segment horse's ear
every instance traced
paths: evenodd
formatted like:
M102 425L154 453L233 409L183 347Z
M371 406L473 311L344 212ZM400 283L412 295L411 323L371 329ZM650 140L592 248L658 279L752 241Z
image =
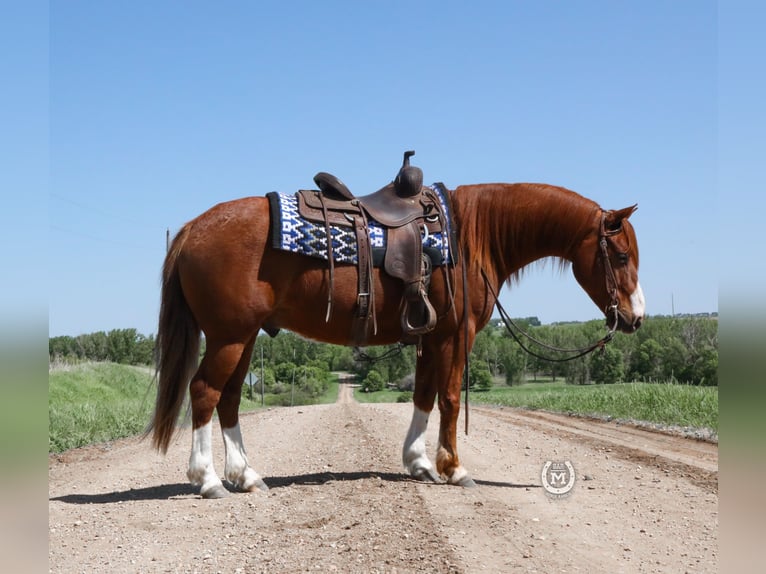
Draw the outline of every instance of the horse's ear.
M618 210L611 210L606 213L605 226L607 230L615 231L619 229L623 220L628 219L638 208L637 204Z

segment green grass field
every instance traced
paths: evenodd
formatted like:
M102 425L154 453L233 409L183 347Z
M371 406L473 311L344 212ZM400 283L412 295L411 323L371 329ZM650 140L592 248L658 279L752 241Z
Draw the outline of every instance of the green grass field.
M109 363L85 363L77 365L58 367L49 372L48 384L49 452L58 452L86 445L139 434L144 431L150 419L154 404L155 389L152 383L153 372L149 369ZM332 403L337 400L338 383L330 383L328 391L311 403ZM240 408L241 413L260 408L260 395L256 394L253 401L243 398ZM288 405L290 398L266 394L265 407L272 406L278 400L286 400ZM308 398L296 395L295 404L307 404Z
M380 391L366 393L361 391L360 388L354 388L354 398L361 403L380 403L397 402L397 398L402 395L402 391L385 389Z
M520 407L584 415L605 416L620 419L636 420L669 425L709 429L718 432L718 388L673 384L627 383L604 385L567 385L561 382L549 383L529 383L517 387L497 386L486 392L472 392L471 397L472 402Z
M510 387L500 383L487 392L471 391L470 402L606 417L712 430L718 433L718 388L671 384L629 383L605 385L568 385L563 382L530 382L523 385ZM354 392L356 399L361 402L395 402L400 392L386 390L373 393Z
M49 418L49 452L57 452L81 446L139 434L145 430L153 409L154 393L151 369L106 363L85 363L52 370L49 374L48 410ZM628 383L623 384L578 386L555 382L531 382L512 388L499 383L487 392L471 391L471 402L634 420L718 431L718 388L671 384ZM386 390L365 394L355 388L354 396L359 403L396 402L403 394L399 391ZM294 404L331 403L337 401L338 385L335 381L323 396L313 400L296 394ZM264 406L291 404L289 395L267 395ZM260 397L257 391L253 401L243 398L240 410L244 412L261 408Z
M137 434L145 429L152 411L154 398L150 391L152 375L149 369L106 363L87 363L50 371L48 400L49 410L49 452L57 452L84 445Z

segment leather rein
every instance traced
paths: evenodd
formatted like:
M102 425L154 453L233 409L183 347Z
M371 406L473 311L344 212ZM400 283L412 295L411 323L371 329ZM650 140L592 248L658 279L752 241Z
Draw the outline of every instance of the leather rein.
M617 330L619 318L618 310L617 281L609 256L607 238L622 232L622 226L614 230L606 230L606 212L602 211L599 234L599 251L605 272L606 289L611 300L604 311L606 316L613 314L614 320L606 335L594 343L581 348L567 349L550 345L535 338L518 326L510 317L500 302L498 294L491 284L483 268L481 272L486 286L495 299L495 305L507 330L524 351L537 358L551 362L566 362L583 356L597 349L603 349L612 339ZM561 358L548 357L534 352L525 345L511 326L517 331L536 344L551 351L562 353L574 353L574 355Z

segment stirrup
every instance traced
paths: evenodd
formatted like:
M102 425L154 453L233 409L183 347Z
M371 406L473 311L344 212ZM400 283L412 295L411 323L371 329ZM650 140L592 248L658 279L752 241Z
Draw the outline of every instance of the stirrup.
M434 329L437 321L437 315L435 310L425 293L421 293L419 298L415 300L405 300L405 305L401 320L401 324L404 336L420 336L428 333ZM425 318L421 325L413 325L410 321L410 310L424 312Z

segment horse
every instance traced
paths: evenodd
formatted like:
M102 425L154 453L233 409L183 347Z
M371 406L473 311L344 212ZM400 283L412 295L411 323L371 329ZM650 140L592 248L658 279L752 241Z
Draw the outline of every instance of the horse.
M192 429L192 444L187 477L205 499L230 495L214 468L212 454L212 414L217 410L225 449L224 477L234 491L268 491L267 485L248 460L238 419L241 390L259 330L272 334L282 329L322 342L352 346L352 323L357 301L357 268L352 265L335 265L332 317L324 315L330 284L327 261L275 249L269 241L270 209L265 197L249 197L218 204L184 225L171 242L162 270L161 301L157 339L157 394L154 412L147 430L156 449L165 454L174 435L188 387ZM476 485L457 455L457 426L464 366L477 333L490 321L500 287L518 280L523 269L531 263L550 258L571 270L576 280L603 314L608 328L633 334L644 320L645 300L638 278L639 253L635 231L628 219L638 206L605 211L597 203L561 186L527 183L466 184L449 191L457 239L457 261L434 269L428 294L439 315L435 328L420 339L413 397L414 409L402 451L403 468L416 480L469 487ZM398 343L403 331L399 320L403 286L377 267L373 272L377 329L369 338L369 346ZM440 413L438 442L434 465L426 453L425 431L435 403ZM201 332L207 341L203 358L199 360Z

